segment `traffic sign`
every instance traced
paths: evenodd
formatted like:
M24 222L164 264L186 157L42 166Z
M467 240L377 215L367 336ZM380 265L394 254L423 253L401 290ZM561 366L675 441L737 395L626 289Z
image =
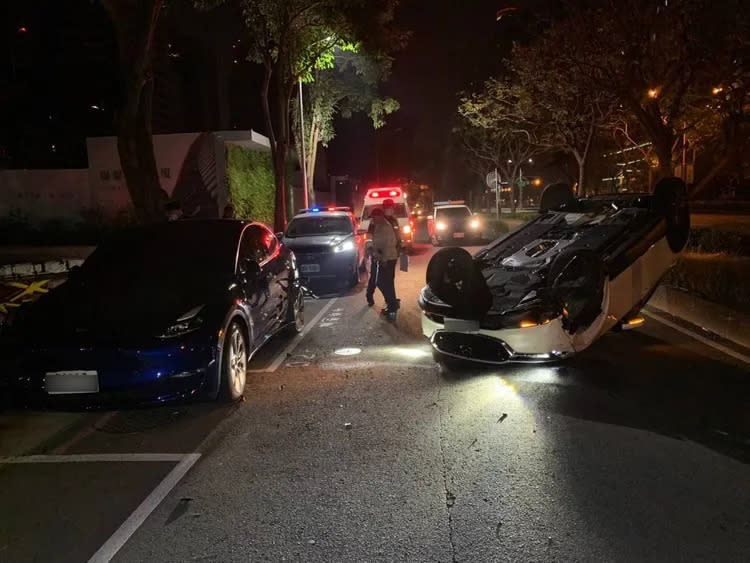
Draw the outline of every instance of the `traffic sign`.
M486 179L486 183L489 188L495 188L499 182L499 180L498 175L496 170L494 170L487 174Z

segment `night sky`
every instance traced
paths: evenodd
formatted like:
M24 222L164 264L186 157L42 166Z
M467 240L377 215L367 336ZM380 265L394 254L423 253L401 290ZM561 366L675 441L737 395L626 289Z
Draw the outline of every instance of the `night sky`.
M406 49L396 54L392 75L383 92L398 99L402 108L376 133L365 115L336 121L337 135L327 152L329 174L347 174L369 181L408 178L433 185L439 193L460 190L477 179L468 176L457 153L451 132L456 120L457 93L497 72L513 41L522 39L537 26L548 0L526 0L515 4L520 10L496 23L496 10L512 4L495 0L404 0L397 12L397 25L413 33ZM118 100L115 45L111 25L98 1L78 0L63 3L46 0L3 3L0 84L0 147L12 156L5 163L12 167L85 167L85 136L114 134L112 125ZM241 47L234 44L243 31L236 13L229 8L209 16L171 13L162 26L164 49L157 78L154 132L219 129L215 82L217 56L229 64L229 89L230 117L226 127L264 131L258 93L261 72L257 66L245 61Z

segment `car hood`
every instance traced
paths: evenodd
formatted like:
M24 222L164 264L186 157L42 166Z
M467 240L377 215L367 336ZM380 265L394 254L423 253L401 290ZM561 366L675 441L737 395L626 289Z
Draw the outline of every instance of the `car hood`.
M200 306L216 303L227 290L228 282L197 280L161 280L157 282L146 277L129 283L94 284L72 279L35 302L25 307L14 324L14 330L28 345L35 346L78 344L110 344L123 345L151 340L186 312Z

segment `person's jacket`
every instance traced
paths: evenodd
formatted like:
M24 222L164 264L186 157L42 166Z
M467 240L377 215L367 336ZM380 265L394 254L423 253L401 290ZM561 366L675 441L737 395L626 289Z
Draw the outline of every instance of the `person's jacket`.
M400 253L402 249L402 244L401 233L398 221L395 217L386 215L385 218L390 223L394 230L396 236L397 246L397 253L401 254ZM368 229L368 236L372 241L374 237L375 221L371 219Z

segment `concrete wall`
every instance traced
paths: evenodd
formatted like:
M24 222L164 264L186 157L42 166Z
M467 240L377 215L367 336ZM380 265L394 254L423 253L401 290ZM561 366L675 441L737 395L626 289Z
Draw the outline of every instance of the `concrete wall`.
M13 212L18 212L37 220L79 216L81 209L91 207L91 195L89 187L89 172L85 169L68 169L66 170L0 170L0 217L6 216Z

